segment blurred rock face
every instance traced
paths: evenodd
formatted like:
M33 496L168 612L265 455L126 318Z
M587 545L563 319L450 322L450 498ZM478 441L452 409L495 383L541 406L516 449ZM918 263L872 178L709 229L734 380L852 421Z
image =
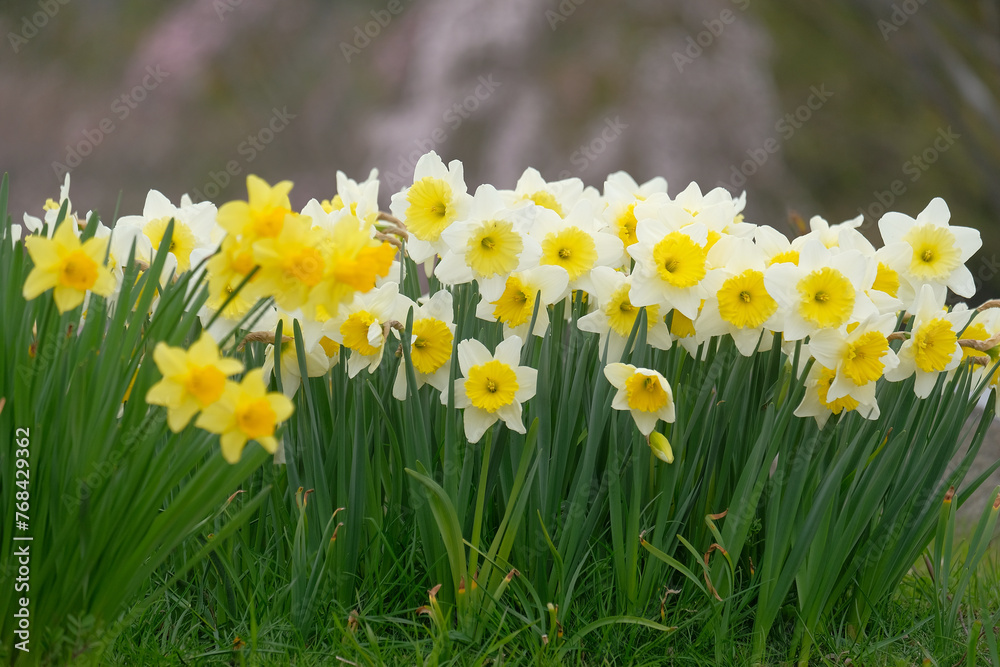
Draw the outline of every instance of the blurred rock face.
M122 212L137 211L147 188L156 187L175 200L183 191L218 201L242 195L245 173L295 180L295 202L332 195L337 168L361 178L374 166L383 174L383 199L409 181L417 156L433 148L447 159L462 159L471 187L486 181L509 188L526 167L535 166L549 179L576 176L599 188L608 172L624 168L641 181L662 174L676 193L690 181L750 190L749 217L775 222L794 187L778 152L740 166L774 134L779 114L776 89L770 74L768 35L743 0L602 3L597 0L516 0L500 3L477 0L387 0L383 3L265 2L261 0L190 0L165 4L154 16L127 3L98 5L87 14L70 4L13 57L0 59L0 88L20 93L0 98L5 137L0 147L0 164L13 175L13 211L36 210L47 196L54 196L63 171L72 170L74 203L81 209L97 208L108 218L122 189ZM0 25L6 32L22 18L13 4ZM95 52L74 58L80 43Z

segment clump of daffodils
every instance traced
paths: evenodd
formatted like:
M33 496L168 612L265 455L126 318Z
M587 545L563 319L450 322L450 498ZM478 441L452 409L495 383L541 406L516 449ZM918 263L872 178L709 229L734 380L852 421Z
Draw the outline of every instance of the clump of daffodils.
M274 451L277 427L292 413L292 400L305 378L345 372L350 379L374 373L407 346L413 375L399 362L391 392L398 401L422 390L463 411L466 438L474 443L498 423L524 433L523 408L534 396L537 370L521 362L534 337L548 336L559 303L583 305L573 322L583 334L596 337L603 379L616 389L610 408L627 411L657 458L672 463L674 451L656 426L675 419L674 393L662 370L625 364L641 345L665 351L676 343L697 360L711 342L729 338L744 357L767 351L779 340L785 353L799 348L806 392L795 413L823 425L833 416L853 412L868 420L879 416L879 386L913 377L915 394L927 397L938 378L969 362L982 374L991 370L1000 338L1000 320L992 309L945 308L948 293L969 299L976 289L966 263L982 244L978 230L952 225L945 201L935 198L914 218L890 211L877 222L883 245L877 247L861 232L862 218L835 224L815 215L808 233L791 239L772 227L744 220L746 198L718 188L705 192L694 182L673 195L663 178L640 184L623 171L609 175L600 191L575 179L546 181L538 171L528 168L510 191L483 184L470 192L461 163L430 152L417 161L412 184L391 195L389 212L380 212L378 172L359 183L338 172L337 193L294 210L289 197L293 184L247 177L247 199L216 206L182 197L178 205L152 190L141 215L127 216L82 241L80 219L70 212L58 227L54 211L68 204L68 181L59 201L47 203L45 219L31 218L25 245L34 265L23 290L29 300L52 288L60 312L78 307L90 294L115 300L129 255L147 267L165 252L163 283L190 273L209 293L199 315L207 330L188 350L158 345L152 356L163 378L146 394L147 403L164 406L175 432L191 423L218 434L226 460L236 460L249 439ZM235 330L246 339L268 342L264 367L247 371L220 353L215 344ZM400 273L403 265L420 266L421 294L407 293ZM300 367L290 333L298 325L307 356ZM489 348L475 336L490 325L501 342ZM468 312L478 321L473 331L460 330ZM633 335L643 310L644 335Z

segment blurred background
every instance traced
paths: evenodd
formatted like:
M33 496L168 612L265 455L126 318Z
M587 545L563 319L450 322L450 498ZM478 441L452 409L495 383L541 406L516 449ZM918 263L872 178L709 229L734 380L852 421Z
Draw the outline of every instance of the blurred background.
M333 196L337 169L360 181L375 166L382 175L381 201L410 181L417 156L433 148L446 159L462 159L471 191L483 181L510 188L527 165L537 167L548 180L576 176L600 188L608 172L624 169L640 181L663 174L675 194L690 182L748 192L747 219L796 233L795 216L821 215L833 223L865 214L867 235L877 241L875 222L886 208L915 215L936 195L948 200L955 224L979 227L986 245L969 265L980 286L979 300L1000 290L1000 12L996 0L859 0L819 3L809 0L385 0L361 1L263 0L2 0L0 18L0 169L11 172L14 219L26 210L37 215L70 170L73 204L81 213L93 208L109 220L121 195L120 214L140 213L146 190L157 188L176 201L182 193L217 202L245 197L245 174L294 181L293 205Z

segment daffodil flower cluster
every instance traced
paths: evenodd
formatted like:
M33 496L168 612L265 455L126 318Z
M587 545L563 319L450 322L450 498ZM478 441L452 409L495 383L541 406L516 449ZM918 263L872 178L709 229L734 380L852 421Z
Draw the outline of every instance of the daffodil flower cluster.
M640 184L624 172L610 174L601 192L576 178L549 182L528 168L510 191L483 184L470 193L462 164L429 152L416 163L412 184L391 196L390 213L379 212L377 171L359 184L339 173L336 197L291 211L288 181L272 186L253 176L247 180L249 199L215 206L183 198L177 207L153 190L141 216L122 217L115 229L80 244L77 224L65 225L48 239L37 220L26 245L36 265L24 289L29 298L53 287L61 310L78 306L87 292L112 296L128 251L148 265L159 250L167 221L174 220L168 272L204 271L210 294L202 319L217 339L234 328L262 297L274 300L253 328L269 345L263 370L219 394L225 377L239 371L219 366L202 347L197 362L171 358L163 383L147 400L172 405L172 427L202 411L197 424L223 434L232 453L249 437L267 444L269 429L221 418L219 404L232 416L245 404L270 400L259 388L272 377L276 356L291 355L280 363L284 395L292 398L303 380L290 338L274 340L277 321L287 333L297 321L305 344L307 376L324 376L344 357L349 378L376 371L387 357L386 346L408 345L416 388L400 363L391 392L400 401L427 384L464 412L466 438L475 443L498 421L523 433L522 405L534 397L536 370L522 364L521 350L548 333L558 302L584 304L575 321L581 333L597 335L605 379L617 390L610 408L628 411L659 459L673 461L672 448L655 426L675 419L673 389L659 370L626 364L638 316L644 311L644 344L662 351L677 345L698 360L713 340L728 339L747 358L781 344L783 355L799 357L807 391L795 413L824 425L830 416L853 411L870 420L879 416L878 384L914 378L914 393L926 397L941 374L953 373L965 359L984 374L995 358L1000 326L995 310L944 307L948 293L972 298L976 287L966 263L982 244L978 230L952 225L946 202L935 198L915 218L891 211L877 222L883 246L876 248L862 232L862 217L832 225L818 215L809 221L810 231L791 240L773 227L744 220L745 199L718 187L705 193L693 182L672 196L662 177ZM468 314L496 326L503 340L492 349L455 325ZM401 262L419 270L423 294L402 293ZM272 405L267 424L281 420L286 404ZM191 363L208 370L203 384ZM402 340L408 316L413 318L408 340ZM108 236L111 241L107 267L102 260Z

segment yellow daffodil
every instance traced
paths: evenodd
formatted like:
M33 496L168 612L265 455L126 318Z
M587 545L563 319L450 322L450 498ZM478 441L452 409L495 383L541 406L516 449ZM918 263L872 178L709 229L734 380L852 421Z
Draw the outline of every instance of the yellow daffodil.
M262 179L254 175L248 175L247 179L248 201L230 201L218 209L217 222L231 234L251 242L264 238L275 238L280 234L287 216L295 215L291 210L288 195L293 186L292 182L283 180L272 187Z
M278 425L290 417L294 409L291 400L277 392L267 392L262 370L256 369L247 373L240 383L228 381L220 399L199 415L195 426L220 435L221 450L224 457L229 463L239 462L242 451L248 441L255 440L270 453L277 452L278 442L274 435Z
M51 239L35 235L25 238L25 245L34 265L26 280L22 291L24 299L32 300L51 288L58 311L63 313L80 305L88 291L107 297L114 291L116 283L110 271L104 264L108 239L92 238L81 243L75 232L72 224L64 221L55 232Z
M175 432L182 430L196 413L212 405L222 397L228 377L242 371L244 366L239 361L221 356L214 340L208 333L203 333L199 339L187 350L160 342L154 349L153 358L163 378L149 389L146 395L146 403L167 407L168 426Z

